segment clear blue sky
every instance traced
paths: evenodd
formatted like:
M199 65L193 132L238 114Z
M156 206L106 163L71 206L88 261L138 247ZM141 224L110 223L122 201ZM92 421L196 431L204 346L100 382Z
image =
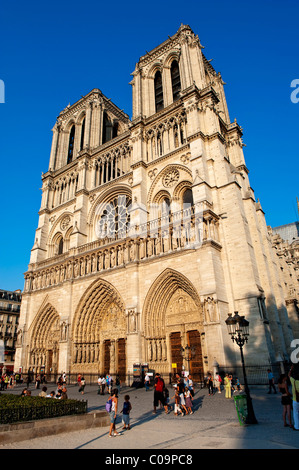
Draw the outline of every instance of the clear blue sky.
M98 88L131 117L132 113L130 77L140 57L177 32L181 23L188 24L200 38L207 59L214 59L212 63L227 84L225 88L231 121L235 118L244 129L245 157L251 185L265 212L268 225L276 226L297 221L296 196L299 197L298 184L298 157L299 153L298 130L299 105L291 102L291 81L299 78L298 43L299 1L295 0L208 1L192 0L185 2L174 0L143 2L133 0L129 2L111 1L53 1L49 2L34 1L24 2L18 1L2 3L0 21L0 78L5 84L5 103L0 103L1 136L0 140L1 174L0 289L13 290L24 287L23 274L27 269L37 227L41 196L41 173L47 171L52 137L51 130L60 111L66 106L75 102L94 88Z

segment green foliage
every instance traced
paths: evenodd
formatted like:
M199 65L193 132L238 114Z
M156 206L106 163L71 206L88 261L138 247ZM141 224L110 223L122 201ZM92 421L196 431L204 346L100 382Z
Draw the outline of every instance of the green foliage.
M77 414L87 413L87 402L83 401L68 399L65 400L52 398L34 397L25 396L23 397L11 394L0 394L0 424L8 424L23 421L28 421Z

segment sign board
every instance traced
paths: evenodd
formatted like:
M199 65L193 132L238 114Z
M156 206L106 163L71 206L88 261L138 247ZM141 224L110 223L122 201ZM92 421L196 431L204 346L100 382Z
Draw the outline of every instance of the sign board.
M177 364L176 363L172 363L172 368L177 368Z

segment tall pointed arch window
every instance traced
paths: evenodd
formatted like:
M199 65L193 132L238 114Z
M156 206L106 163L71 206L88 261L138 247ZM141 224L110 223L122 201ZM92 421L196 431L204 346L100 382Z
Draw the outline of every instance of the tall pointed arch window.
M69 164L73 159L74 148L75 132L75 125L73 125L70 131L69 140L68 152L67 159L67 164Z
M104 112L103 117L103 135L102 142L103 144L107 142L112 139L112 130L113 132L112 124L106 112Z
M179 68L178 61L174 60L171 65L171 77L172 87L173 101L177 101L180 97L181 85Z
M63 238L61 237L58 243L58 252L57 254L59 255L63 253Z
M157 71L155 75L154 84L155 96L155 100L156 112L157 112L164 108L163 91L162 80L162 76L160 71Z
M81 129L81 134L80 147L80 151L83 150L84 144L85 127L85 117L82 122Z

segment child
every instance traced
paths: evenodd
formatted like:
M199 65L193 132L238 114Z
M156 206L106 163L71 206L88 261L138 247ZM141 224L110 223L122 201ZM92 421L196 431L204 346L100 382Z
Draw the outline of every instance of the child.
M236 378L236 381L237 391L241 391L242 390L240 382L238 378Z
M185 403L189 414L193 414L192 407L192 396L190 391L187 386L185 389Z
M175 399L174 413L176 416L180 413L183 417L184 415L180 407L180 396L178 388L175 389L175 394L173 398Z
M125 395L124 399L125 401L123 405L123 410L121 411L123 414L122 422L124 426L123 427L124 431L126 429L130 430L130 417L129 415L132 408L130 401L130 397L129 395Z
M167 414L171 411L172 407L169 404L170 399L169 396L169 391L166 387L163 391L164 398L165 404L166 407L167 405L167 411L164 412Z

